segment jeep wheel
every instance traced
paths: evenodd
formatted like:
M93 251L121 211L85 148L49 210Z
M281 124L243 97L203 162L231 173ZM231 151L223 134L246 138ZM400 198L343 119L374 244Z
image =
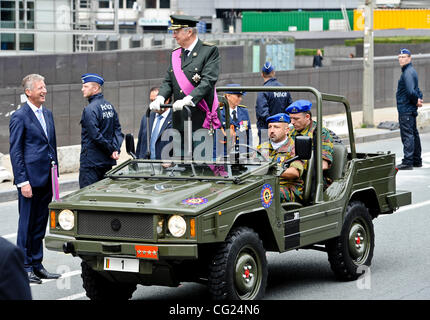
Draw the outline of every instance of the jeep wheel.
M267 266L266 253L258 234L251 229L246 227L240 227L230 232L225 241L216 251L209 267L209 289L213 298L219 300L223 299L232 300L253 300L262 298L265 292L268 271Z
M112 282L105 278L97 272L92 269L84 260L81 264L82 270L81 276L83 280L83 287L86 291L86 296L92 300L126 300L130 299L137 286L136 284L124 284Z
M348 205L346 214L341 233L339 237L329 240L326 245L328 257L331 267L337 278L344 281L355 280L361 275L359 267L364 266L370 266L373 255L374 247L374 230L371 216L363 203L355 200Z

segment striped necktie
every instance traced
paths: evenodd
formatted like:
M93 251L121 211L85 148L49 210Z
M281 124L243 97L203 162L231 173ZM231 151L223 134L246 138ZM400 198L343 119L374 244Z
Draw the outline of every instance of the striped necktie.
M45 122L41 108L40 108L36 110L36 114L37 118L41 125L43 129L46 136L48 136L47 131L46 122Z

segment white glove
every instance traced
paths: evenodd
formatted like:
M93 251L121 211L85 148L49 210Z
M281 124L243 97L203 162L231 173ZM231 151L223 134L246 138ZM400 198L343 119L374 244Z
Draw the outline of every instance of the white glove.
M194 108L195 104L192 101L193 97L189 95L180 100L178 100L174 102L172 107L173 109L173 111L178 111L182 110L184 106L193 106Z
M160 108L161 104L164 104L165 100L166 99L162 96L158 95L153 102L150 103L149 107L151 111L160 111L161 107Z

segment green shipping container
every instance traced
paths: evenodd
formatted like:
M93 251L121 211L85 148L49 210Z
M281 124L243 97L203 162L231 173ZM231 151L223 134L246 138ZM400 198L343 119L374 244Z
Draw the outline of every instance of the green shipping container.
M299 11L277 12L255 12L251 11L247 12L246 11L242 13L242 32L266 32L289 31L289 27L296 27L298 31L309 31L309 18L323 18L323 30L329 30L329 21L333 19L338 20L343 19L342 12L340 11ZM352 10L347 10L347 13L351 29L353 29L354 14Z

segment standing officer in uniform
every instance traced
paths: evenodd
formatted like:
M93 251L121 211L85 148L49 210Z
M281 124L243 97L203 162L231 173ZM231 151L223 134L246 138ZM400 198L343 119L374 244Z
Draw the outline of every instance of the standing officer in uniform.
M17 246L24 252L24 262L25 270L31 283L42 283L41 278L46 279L59 278L59 274L50 273L42 266L43 254L43 239L45 235L48 218L48 206L52 199L51 166L52 162L58 165L55 128L52 112L42 105L46 102L47 91L43 76L36 74L31 74L24 77L22 83L27 100L11 117L9 126L10 132L10 154L14 177L14 183L17 187L18 191L19 219L18 223Z
M283 163L295 156L295 141L289 134L289 125L290 119L288 115L284 113L280 113L267 118L268 128L268 133L269 141L266 141L258 146L257 147L263 154L268 156L271 160L276 159L280 173L280 198L281 202L299 202L303 199L304 183L302 177L305 167L304 161L300 160L294 160L285 170L283 167Z
M400 50L398 58L402 70L402 74L398 82L398 86L396 94L397 107L399 116L399 121L401 138L403 145L403 150L404 156L401 164L396 167L400 170L411 170L415 167L422 167L421 148L421 144L416 122L417 112L417 108L422 107L423 103L423 95L418 86L418 76L416 71L413 67L411 61L411 52L407 49L404 48Z
M252 139L251 122L247 107L243 105L240 105L243 96L246 95L246 92L240 92L226 91L224 95L220 100L219 107L219 117L222 123L221 130L223 139L219 141L218 145L226 145L226 129L230 129L230 135L233 140L231 145L244 144L252 146ZM229 108L229 113L230 127L226 128L226 115L227 105ZM236 87L241 86L238 84L228 84L229 87ZM241 148L238 152L248 152L246 148ZM218 151L216 156L220 156L222 151ZM224 147L224 154L227 154L227 149Z
M104 83L104 79L98 74L88 73L81 76L83 97L88 99L89 103L83 110L81 121L82 130L81 135L81 149L80 160L79 181L80 189L102 179L107 171L109 171L119 158L120 149L123 140L123 136L117 113L111 103L104 99L101 87Z
M162 151L164 147L170 142L168 141L163 141L161 138L164 131L172 127L172 112L170 108L162 108L158 111L150 113L149 126L150 124L150 159L161 159ZM146 158L147 154L147 119L146 114L142 118L139 132L136 153L137 158ZM159 91L159 87L155 87L150 89L150 102L154 101Z
M257 94L256 111L257 124L259 140L260 145L262 142L262 138L267 136L260 131L264 130L268 130L267 118L273 115L284 112L286 107L288 107L293 101L291 96L289 92L260 92ZM264 86L285 86L278 81L275 77L275 70L273 66L270 62L267 62L263 65L261 74L264 80Z
M151 111L158 111L166 99L173 95L175 101L173 104L173 127L183 134L184 130L184 123L187 118L187 112L182 108L186 106L190 107L192 114L191 118L192 122L193 132L201 128L210 129L216 129L220 127L220 122L217 115L218 101L215 88L220 69L219 65L220 59L218 49L215 45L203 42L197 37L197 30L196 25L199 21L191 16L171 15L171 30L173 30L173 36L180 47L173 50L171 56L171 62L157 97L150 105Z
M311 108L312 104L309 100L297 100L290 105L285 111L290 117L291 123L295 128L289 133L293 139L298 135L309 136L314 141L317 124L317 122L312 120ZM333 161L333 138L328 129L322 126L322 157L323 161L321 169L326 170L330 168ZM326 177L324 177L324 186L326 187L332 182ZM315 143L313 143L313 147L315 148ZM307 160L306 162L306 170L307 168Z

